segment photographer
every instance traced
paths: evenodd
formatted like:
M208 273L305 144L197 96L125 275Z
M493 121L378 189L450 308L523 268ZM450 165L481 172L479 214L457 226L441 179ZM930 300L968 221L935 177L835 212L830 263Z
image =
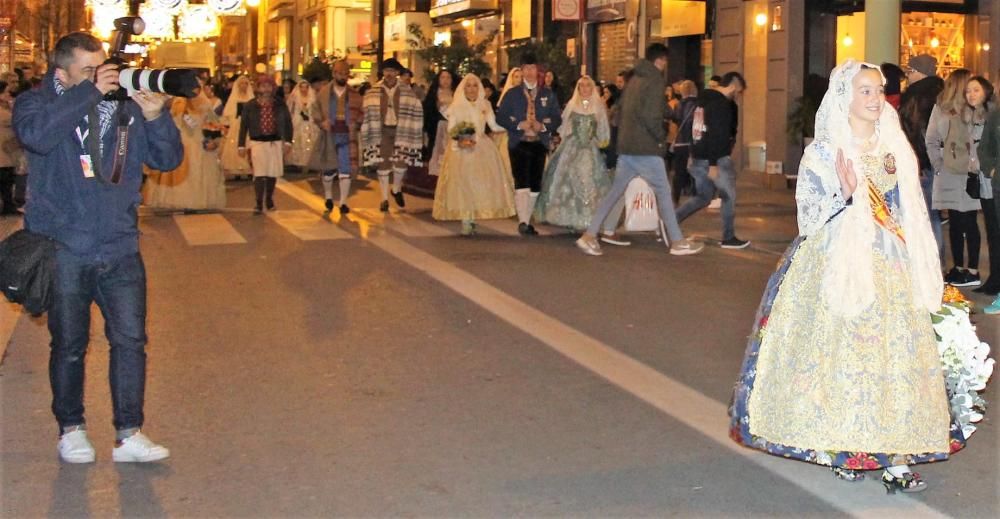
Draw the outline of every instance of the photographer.
M178 130L170 117L161 114L166 96L145 91L136 92L131 100L107 101L103 95L118 89L119 75L117 66L105 63L106 56L100 40L87 33L77 32L64 36L56 44L49 70L39 88L18 96L13 113L13 128L28 155L30 199L26 209L26 228L56 241L53 294L47 322L51 336L50 381L53 393L52 409L60 428L59 455L67 463L86 463L95 461L94 449L87 438L83 404L84 362L89 340L91 303L96 302L106 321L106 333L110 346L110 383L117 442L112 454L115 462L149 462L169 457L169 451L142 434L146 353L146 275L138 244L137 212L143 165L166 172L179 166L183 153Z

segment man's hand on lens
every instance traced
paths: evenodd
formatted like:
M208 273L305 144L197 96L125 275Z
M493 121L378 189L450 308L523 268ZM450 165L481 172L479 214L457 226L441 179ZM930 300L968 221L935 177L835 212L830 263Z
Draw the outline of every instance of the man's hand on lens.
M152 120L156 118L162 113L164 105L168 97L167 95L163 94L154 93L148 90L144 89L135 93L132 98L141 108L143 115L146 120Z
M107 63L99 66L96 71L95 76L95 87L103 94L107 94L116 90L119 88L119 65L111 63Z

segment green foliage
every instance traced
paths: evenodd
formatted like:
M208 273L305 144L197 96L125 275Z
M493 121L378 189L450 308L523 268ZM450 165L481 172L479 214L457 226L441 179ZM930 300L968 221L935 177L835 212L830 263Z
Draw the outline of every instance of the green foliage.
M431 65L423 71L424 78L428 83L432 81L437 72L443 69L453 70L461 76L472 73L480 77L489 77L492 73L491 67L482 59L488 47L498 35L496 31L475 45L470 45L461 33L453 33L453 38L450 45L435 45L431 39L425 35L417 24L412 24L407 28L417 41L410 41L410 45L415 49L418 56Z
M328 81L332 79L332 71L331 64L323 60L318 57L314 57L303 69L301 76L304 80L309 82L326 80Z
M808 96L801 96L796 99L794 109L788 114L787 121L787 135L791 143L796 144L802 143L803 137L814 137L815 119L818 108L818 104Z
M553 71L558 80L559 90L556 94L563 105L569 98L578 76L578 70L567 55L566 37L560 37L556 40L544 41L531 41L515 47L511 47L507 49L510 68L519 66L522 60L522 56L529 53L534 55L537 61L544 69Z

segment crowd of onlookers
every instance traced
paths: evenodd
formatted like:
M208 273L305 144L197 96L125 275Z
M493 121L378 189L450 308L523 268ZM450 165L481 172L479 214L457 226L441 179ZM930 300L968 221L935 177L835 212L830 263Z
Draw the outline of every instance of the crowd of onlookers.
M27 77L22 69L16 69L11 72L0 73L0 216L21 216L20 208L25 204L26 184L26 166L21 148L13 132L11 121L14 99L21 93L31 89L40 84L41 79L36 77Z

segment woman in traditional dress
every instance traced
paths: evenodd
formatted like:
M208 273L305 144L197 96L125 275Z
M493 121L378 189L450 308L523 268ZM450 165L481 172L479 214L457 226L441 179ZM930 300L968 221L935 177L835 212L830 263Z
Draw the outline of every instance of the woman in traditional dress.
M521 85L523 80L523 76L520 67L515 67L510 69L505 81L499 98L496 105L499 106L508 91Z
M436 188L432 216L439 220L462 220L462 235L469 235L475 233L475 220L507 218L515 214L513 194L514 189L504 129L496 123L492 108L484 96L484 90L478 77L470 73L460 82L453 100L447 111L449 143L446 147ZM487 126L496 140L486 134Z
M884 81L877 66L849 60L832 72L830 86L816 116L815 141L807 147L799 169L797 191L799 235L785 253L762 298L730 410L732 439L745 445L778 455L832 467L836 476L853 482L864 478L864 470L884 469L881 478L888 491L919 492L927 485L908 465L941 460L964 446L966 439L952 419L931 314L941 308L943 284L936 247L918 177L918 164L894 110L885 108Z
M226 195L224 177L220 169L218 151L220 143L222 126L212 108L212 101L204 91L208 89L203 87L201 92L193 98L175 98L171 106L171 115L180 132L184 155L181 165L169 172L148 171L147 180L144 185L146 205L158 209L188 210L193 211L224 209L226 205Z
M310 111L316 99L315 93L307 81L300 81L287 99L287 104L293 125L293 139L292 148L286 160L287 164L304 168L308 167L313 148L318 136L319 128L310 121Z
M227 129L220 150L221 166L225 175L238 177L243 175L252 176L250 164L244 157L240 157L238 151L238 137L240 128L243 105L254 98L254 92L249 78L241 75L235 82L229 97L223 110L221 122Z
M535 210L535 217L538 221L579 230L588 228L598 204L610 188L611 182L600 148L608 146L610 135L610 128L605 106L595 82L588 76L583 76L577 82L573 96L564 108L561 125L558 132L562 140L547 165Z
M453 99L457 82L457 77L451 70L443 69L434 78L423 101L424 131L428 143L425 151L426 159L428 159L428 174L437 177L440 173L440 162L448 142L447 133L447 118L445 114Z

